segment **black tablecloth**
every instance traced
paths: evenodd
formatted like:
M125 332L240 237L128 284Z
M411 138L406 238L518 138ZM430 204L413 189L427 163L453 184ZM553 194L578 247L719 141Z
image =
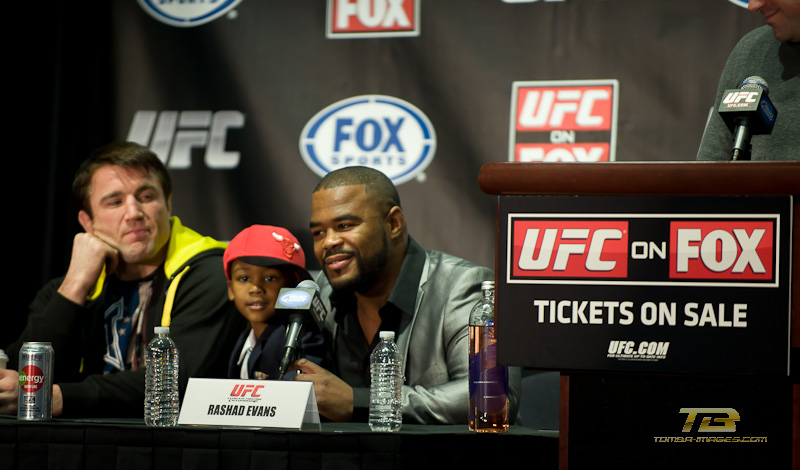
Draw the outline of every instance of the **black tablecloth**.
M282 469L315 468L348 469L375 468L383 470L399 468L427 469L434 466L448 470L525 464L525 469L558 467L558 432L541 432L514 425L506 434L469 433L464 426L404 425L399 433L372 433L364 423L323 423L321 431L299 431L202 427L149 428L136 420L55 420L43 422L21 422L12 417L0 417L0 469L163 469Z

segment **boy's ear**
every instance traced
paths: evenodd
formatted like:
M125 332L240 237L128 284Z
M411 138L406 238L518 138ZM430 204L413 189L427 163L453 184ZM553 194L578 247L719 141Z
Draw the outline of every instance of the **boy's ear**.
M230 279L227 280L228 293L228 297L230 301L234 301L234 297L232 285L232 280Z

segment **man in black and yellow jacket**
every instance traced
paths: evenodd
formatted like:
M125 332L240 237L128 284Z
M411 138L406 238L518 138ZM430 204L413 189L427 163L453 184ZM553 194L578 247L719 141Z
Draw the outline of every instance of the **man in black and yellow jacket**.
M0 370L0 413L16 413L18 391L16 366L19 349L24 341L49 341L53 343L55 362L53 400L53 416L142 416L144 395L144 352L156 326L167 326L180 352L180 380L182 393L189 377L224 377L227 357L242 326L241 319L228 299L226 279L221 268L225 243L201 235L183 226L177 217L171 217L171 180L164 165L149 149L133 143L114 143L97 150L76 173L73 190L81 208L78 218L85 231L76 235L69 267L66 276L50 282L39 292L32 303L27 325L20 338L6 348L10 356L9 369Z

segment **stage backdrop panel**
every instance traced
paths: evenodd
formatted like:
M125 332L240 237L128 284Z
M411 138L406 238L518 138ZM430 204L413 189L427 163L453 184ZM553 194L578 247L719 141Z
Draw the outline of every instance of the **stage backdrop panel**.
M486 162L518 158L517 146L526 147L522 158L626 160L694 160L724 60L738 39L762 20L729 0L705 2L690 9L675 1L574 0L525 2L438 0L356 2L352 0L266 2L243 0L215 19L197 25L179 26L163 21L165 16L132 1L113 4L113 113L115 138L131 138L154 147L176 176L174 210L192 227L225 239L251 223L283 224L298 234L305 249L312 247L307 228L310 194L321 174L344 165L363 164L383 170L398 183L411 232L426 248L442 249L492 267L494 202L477 188L477 171Z

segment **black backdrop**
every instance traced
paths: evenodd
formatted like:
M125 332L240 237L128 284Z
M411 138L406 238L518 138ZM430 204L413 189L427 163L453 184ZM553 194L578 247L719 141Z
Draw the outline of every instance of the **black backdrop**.
M73 172L91 150L109 141L126 139L137 111L237 110L245 119L243 127L228 130L225 149L239 153L238 167L218 171L204 164L204 147L191 152L191 169L171 169L175 181L174 210L190 227L225 240L251 223L283 224L298 235L307 253L312 249L307 231L308 195L319 177L302 161L298 145L302 129L319 111L338 101L365 94L388 95L413 104L427 116L436 132L436 151L423 175L399 186L413 235L427 248L441 249L493 267L495 199L479 192L477 173L483 163L508 160L513 82L522 81L618 80L617 161L693 160L723 64L738 38L764 21L729 0L686 3L667 0L582 0L510 2L499 0L420 0L417 37L327 39L325 0L243 0L232 13L197 27L178 28L157 21L132 0L109 2L54 2L14 7L6 19L8 115L6 199L12 209L5 226L11 240L6 284L25 286L9 290L14 301L5 308L0 344L8 343L20 329L35 290L48 279L63 274L68 264L72 236L79 228L69 190Z

